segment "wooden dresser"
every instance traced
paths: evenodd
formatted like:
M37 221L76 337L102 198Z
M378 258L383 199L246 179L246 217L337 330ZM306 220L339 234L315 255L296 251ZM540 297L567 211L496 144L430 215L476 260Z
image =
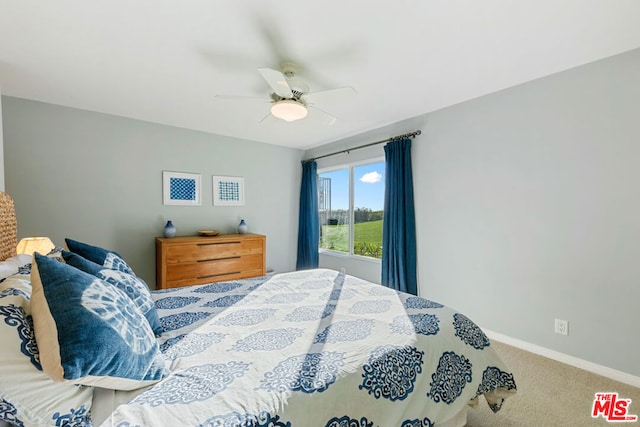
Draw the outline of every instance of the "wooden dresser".
M163 289L261 276L266 274L266 236L255 234L225 234L211 237L201 236L182 236L171 238L156 238L156 289Z

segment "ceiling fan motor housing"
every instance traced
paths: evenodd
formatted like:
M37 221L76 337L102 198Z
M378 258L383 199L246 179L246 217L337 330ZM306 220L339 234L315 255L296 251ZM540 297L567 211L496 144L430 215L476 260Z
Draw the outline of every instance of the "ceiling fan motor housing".
M294 97L299 98L303 95L309 92L309 86L300 79L295 76L290 77L285 74L286 79L287 77L287 82L290 88L294 95Z

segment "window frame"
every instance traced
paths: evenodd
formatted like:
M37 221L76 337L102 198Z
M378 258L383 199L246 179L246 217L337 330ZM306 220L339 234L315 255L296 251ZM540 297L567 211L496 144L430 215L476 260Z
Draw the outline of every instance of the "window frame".
M354 170L356 167L378 163L385 163L386 160L384 156L378 156L376 157L347 163L343 163L322 168L318 168L317 173L318 178L323 173L332 172L345 169L348 169L349 181L349 253L336 250L322 248L319 241L318 250L319 254L336 257L357 259L357 260L381 264L381 258L377 258L355 254L354 251L354 217Z

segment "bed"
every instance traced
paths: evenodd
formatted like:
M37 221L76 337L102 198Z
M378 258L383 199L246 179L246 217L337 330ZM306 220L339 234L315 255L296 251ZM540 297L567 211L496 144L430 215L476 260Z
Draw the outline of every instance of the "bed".
M235 281L149 292L144 290L134 296L111 292L117 280L134 280L135 274L117 253L88 244L58 254L18 260L10 251L3 257L17 265L17 271L0 281L0 335L13 346L0 350L3 360L0 369L0 420L12 425L193 426L464 426L467 409L483 400L497 412L506 398L517 392L513 375L497 355L483 331L467 317L446 306L327 269L292 272ZM79 329L69 333L65 328L80 327L86 313L69 312L72 321L61 321L55 304L73 310L75 294L66 291L61 303L55 300L65 285L86 281L79 294L102 296L91 301L104 300L105 291L96 291L95 286L102 285L138 327L126 329L120 322L120 335L135 343L117 372L104 371L120 348L110 337L113 327L105 329L104 337L98 326L87 335ZM83 357L91 362L90 372L74 373ZM81 356L75 355L73 369L65 364L65 357L80 347ZM105 312L105 306L93 306L88 318ZM60 338L67 334L76 340L71 347ZM86 249L104 251L91 262L92 255ZM123 292L135 287L129 281ZM132 372L118 373L135 365Z

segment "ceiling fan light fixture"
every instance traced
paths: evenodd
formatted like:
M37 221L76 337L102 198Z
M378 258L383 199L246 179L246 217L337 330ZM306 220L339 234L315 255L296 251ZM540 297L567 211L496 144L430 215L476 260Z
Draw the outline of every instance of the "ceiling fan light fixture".
M306 106L300 102L293 100L281 100L272 104L270 111L272 115L278 118L289 122L298 120L306 117L308 113Z

